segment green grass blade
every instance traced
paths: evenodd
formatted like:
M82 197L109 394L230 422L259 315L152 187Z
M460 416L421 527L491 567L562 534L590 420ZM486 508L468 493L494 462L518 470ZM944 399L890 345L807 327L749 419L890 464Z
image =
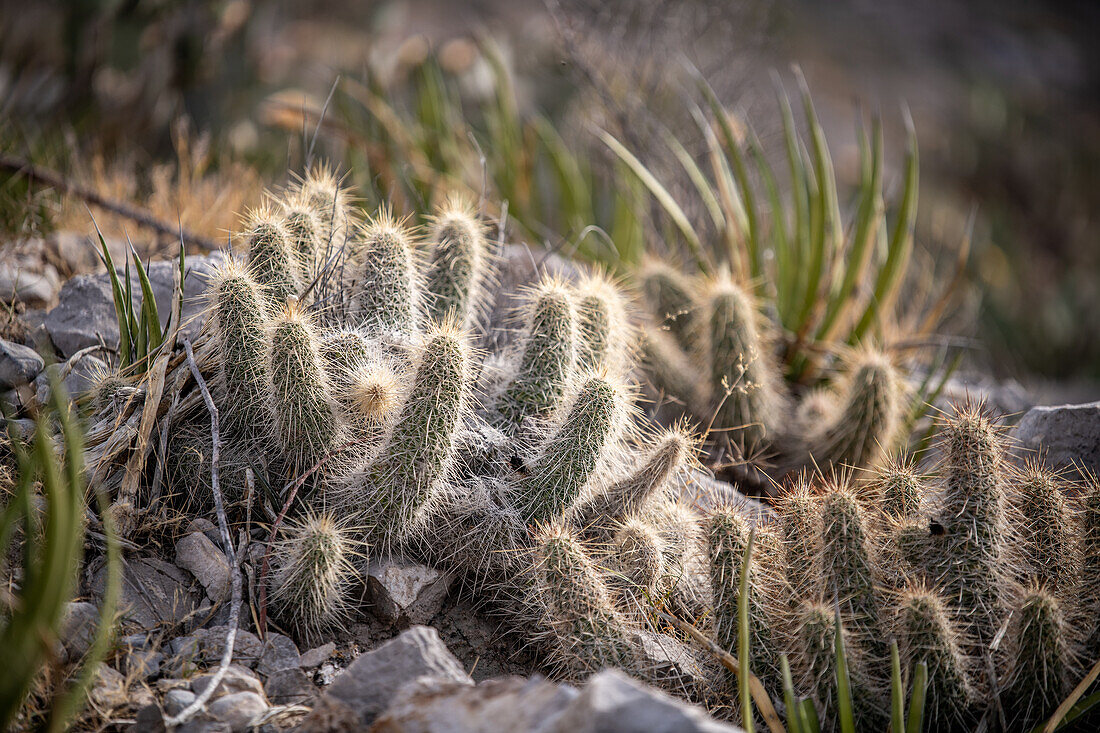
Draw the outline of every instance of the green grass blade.
M834 636L837 692L839 725L841 733L855 733L855 726L850 675L842 630L839 610L836 610L836 632Z
M713 188L703 172L690 154L676 136L666 128L662 126L661 131L662 138L684 169L698 193L714 224L717 231L724 232L726 224L724 215Z
M749 533L742 565L739 583L738 612L738 632L739 692L743 727L747 733L754 733L754 715L749 681L751 676L750 653L748 594L749 590L749 573L755 536L755 527Z
M780 659L780 665L783 683L783 691L788 733L803 733L799 712L796 703L793 682L788 659L786 654L781 654Z
M131 363L132 345L129 312L132 305L124 300L124 293L112 258L103 236L97 224L93 221L100 244L101 250L98 254L107 271L111 284L117 322L120 334L119 349L119 368L126 368Z
M805 260L803 253L808 250L810 238L809 215L809 193L808 178L803 161L801 144L797 133L790 101L780 79L776 73L774 80L778 102L781 108L786 158L792 187L791 199L794 216L789 243L791 250L787 258L791 265L786 272L780 272L780 278L777 282L777 297L780 302L780 312L789 314L788 319L782 322L790 329L796 305L796 298Z
M603 141L641 182L669 216L688 246L699 267L706 272L713 271L708 256L703 250L701 241L681 207L648 169L612 135L605 131L598 129L598 134Z
M803 699L799 705L800 721L803 733L821 733L821 727L816 708L811 699Z
M899 652L896 640L891 642L891 725L890 729L891 733L903 733L905 725L905 714L904 691Z
M906 733L920 733L922 728L926 701L928 676L927 666L925 662L920 662L914 667L913 680L909 702L909 713L905 729Z
M908 141L908 148L905 165L905 181L900 206L894 228L890 237L887 257L879 273L874 289L873 298L851 335L850 343L856 343L877 320L880 311L892 303L900 285L912 252L917 206L919 175L919 156L916 135L911 117L906 109L905 116Z
M145 356L156 350L164 340L159 319L159 311L146 270L131 243L130 249L134 259L135 269L137 273L142 294L142 321L147 334L147 348L141 356Z

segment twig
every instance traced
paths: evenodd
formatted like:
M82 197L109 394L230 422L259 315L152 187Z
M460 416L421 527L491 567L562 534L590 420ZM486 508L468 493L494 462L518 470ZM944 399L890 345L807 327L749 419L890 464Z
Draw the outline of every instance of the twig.
M229 564L231 576L231 608L223 654L218 668L211 682L195 700L177 715L165 720L165 727L171 728L182 724L203 708L220 684L232 660L242 599L242 587L235 549L229 531L219 480L218 467L219 463L220 439L218 412L196 362L190 341L185 338L184 343L189 368L200 390L210 415L212 440L211 461L211 485L220 532Z
M278 530L298 492L308 478L317 471L332 458L350 448L368 442L370 439L357 439L346 443L325 454L306 472L299 477L289 491L287 498L280 512L273 523L264 552L259 579L259 618L258 631L262 640L266 635L267 615L266 610L267 588L266 579L269 569L271 551Z
M739 659L721 648L705 635L693 626L678 618L658 609L656 612L659 617L689 636L715 656L722 665L735 674L740 675ZM785 729L763 685L758 678L750 673L749 678L749 685L753 700L765 722L772 733L785 733Z
M58 172L37 166L27 160L9 155L0 155L0 168L56 189L62 193L72 195L102 209L135 222L160 234L184 240L207 251L213 251L219 248L214 241L157 219L152 213L127 203L107 198L93 190L67 179Z

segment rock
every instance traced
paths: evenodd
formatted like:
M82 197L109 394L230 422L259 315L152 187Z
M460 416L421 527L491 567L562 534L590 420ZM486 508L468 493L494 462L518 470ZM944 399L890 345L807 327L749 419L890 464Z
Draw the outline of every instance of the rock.
M300 721L299 725L294 729L295 733L358 733L367 729L361 722L360 716L351 708L338 700L327 695L317 699L308 715Z
M94 638L99 621L99 610L94 604L86 602L69 602L66 609L59 636L68 661L74 661L80 658L88 651Z
M277 633L269 632L263 643L263 650L255 666L256 671L265 677L279 671L290 669L298 670L301 665L301 659L297 647L293 641L287 637Z
M116 670L104 663L100 663L93 683L89 692L89 698L100 710L109 710L126 706L129 702L126 679Z
M499 287L490 313L485 346L490 354L510 344L516 333L514 325L524 286L532 284L544 274L557 275L571 282L578 280L583 273L577 265L559 255L521 245L506 244L500 254L498 270Z
M216 626L196 632L199 642L199 654L202 659L211 664L217 664L224 652L227 630L227 626ZM243 666L254 667L259 659L263 651L263 644L256 635L238 627L234 644L233 661Z
M63 364L52 364L46 367L44 371L38 375L35 381L37 400L40 404L45 404L49 401L51 376L55 380L60 379L70 397L74 398L84 393L96 385L98 375L108 373L108 368L105 362L90 354L85 354L68 368Z
M230 595L230 566L226 557L204 533L192 532L179 539L176 543L176 565L191 572L199 581L211 599L216 603L223 601Z
M300 667L307 669L318 667L330 658L335 650L335 644L330 642L321 646L309 650L301 654L299 662Z
M156 703L144 706L137 713L133 726L129 729L135 733L165 733L166 729L164 722L164 714Z
M55 346L64 356L69 356L82 348L100 343L100 338L109 348L118 348L119 334L110 280L106 272L95 275L79 275L69 280L61 289L58 305L47 314L45 324ZM204 301L203 294L210 276L222 258L221 252L205 256L186 257L185 298L183 313L183 334L194 335L200 326ZM152 262L148 267L148 275L162 327L166 325L173 301L174 272L179 267L175 261ZM135 310L141 307L141 289L136 273L131 271L132 291Z
M31 258L20 258L13 262L0 262L0 300L6 303L18 301L23 302L32 307L48 307L57 302L58 291L61 287L60 279L55 268L48 264L42 265Z
M408 685L399 692L393 702L377 720L371 730L389 733L484 733L491 731L527 731L542 730L547 722L560 715L578 695L577 690L566 685L559 685L536 676L530 679L510 677L487 680L474 687L461 683L430 678L422 678Z
M32 349L24 345L0 339L0 389L4 390L33 382L44 367L44 359Z
M550 733L735 733L741 729L713 720L702 710L679 701L657 690L645 686L617 670L604 670L590 678L577 697L553 724L543 729Z
M177 715L188 706L193 703L197 696L194 692L184 689L178 688L167 691L163 699L163 706L165 711L169 716L173 716Z
M264 685L265 694L272 704L281 705L290 705L307 703L318 691L307 675L299 668L277 670L270 675Z
M97 234L68 230L52 233L43 243L44 248L62 263L62 269L74 273L81 273L105 269L99 258L101 247ZM127 240L122 238L105 237L106 244L113 260L117 263L124 262L129 246Z
M428 623L439 611L454 579L452 575L398 556L389 556L370 561L367 571L366 593L371 610L379 620L397 626Z
M123 662L127 675L136 680L144 680L158 675L165 657L162 653L150 650L136 650L125 655Z
M229 724L231 729L235 733L246 731L267 711L268 706L265 700L261 696L251 692L238 692L223 697L208 705L208 713L218 720Z
M264 695L263 685L253 671L238 664L230 664L214 693L215 699L224 695L242 692L248 692L262 696ZM202 694L213 680L216 672L212 670L195 676L190 680L191 691L198 695Z
M465 684L472 684L470 677L442 642L434 629L422 626L414 626L388 642L359 657L332 682L325 696L336 700L355 712L363 724L368 724L383 711L395 694L403 685L420 677L428 676Z
M697 653L695 649L665 634L641 629L631 632L632 644L641 657L638 662L646 671L646 678L672 694L699 704L703 704L722 693L715 689L715 680L723 679L723 675L707 657Z
M197 608L201 596L194 587L191 577L174 565L152 557L131 559L125 564L120 605L123 620L135 623L142 628L149 629L159 624L177 624ZM92 593L98 599L102 599L106 578L106 568L101 566L93 575L91 586Z
M1086 404L1034 407L1026 413L1015 429L1013 436L1021 447L1040 456L1046 465L1067 470L1080 476L1079 467L1095 474L1100 474L1100 401Z

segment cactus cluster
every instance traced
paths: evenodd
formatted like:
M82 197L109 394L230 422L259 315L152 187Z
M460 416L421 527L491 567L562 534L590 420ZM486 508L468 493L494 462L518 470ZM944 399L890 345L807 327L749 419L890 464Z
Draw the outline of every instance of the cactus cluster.
M904 670L924 661L929 672L925 730L971 730L983 716L1003 716L1009 730L1026 730L1048 717L1083 674L1079 661L1095 662L1100 653L1095 644L1099 624L1096 579L1081 572L1100 563L1093 535L1079 528L1096 524L1097 485L1072 486L1033 461L1019 468L1006 457L1006 438L980 405L964 404L942 420L940 444L941 464L922 474L906 463L891 462L857 480L850 477L800 477L777 504L776 519L759 529L748 584L753 673L773 686L780 654L787 653L801 693L813 700L827 729L837 725L833 640L842 633L847 649L857 724L861 730L885 729L888 721L890 641L896 641ZM713 634L724 647L736 654L736 606L726 599L739 589L728 582L742 570L745 529L719 509L704 521L714 582Z
M710 430L714 463L730 468L727 476L751 489L764 488L769 482L765 468L777 479L797 468L863 468L881 464L897 450L906 410L906 387L899 368L887 353L868 345L847 349L840 359L842 367L831 389L809 389L797 404L786 386L776 358L777 347L773 329L749 287L724 272L712 277L690 279L665 263L648 262L637 273L638 286L649 313L641 338L642 367L660 402L673 404Z

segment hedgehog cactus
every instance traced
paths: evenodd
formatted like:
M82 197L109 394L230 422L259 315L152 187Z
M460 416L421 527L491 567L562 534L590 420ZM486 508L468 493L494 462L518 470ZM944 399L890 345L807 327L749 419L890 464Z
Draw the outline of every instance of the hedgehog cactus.
M1032 581L1040 583L1062 597L1077 594L1081 568L1080 531L1068 500L1059 489L1055 475L1033 460L1029 459L1013 489L1014 515L1017 519L1014 529L1015 540L1012 545L1012 553L1019 556L1014 563L1019 581L1026 583Z
M484 298L490 269L483 225L478 220L467 202L452 197L431 220L429 226L429 239L433 244L425 285L429 296L426 310L431 321L442 323L448 318L456 318L460 324L468 328L474 325L473 320Z
M1013 725L1025 730L1045 720L1068 694L1073 666L1070 654L1070 642L1067 624L1059 603L1053 595L1038 586L1033 586L1023 597L1010 629L1011 664L1010 679L1004 693Z
M394 218L387 209L383 209L356 230L349 242L352 251L349 269L352 278L350 311L354 325L373 338L386 338L404 341L417 331L420 293L419 275L414 255L411 235L402 221Z
M278 309L290 298L297 298L301 290L300 270L298 257L292 249L288 234L281 217L277 215L274 209L264 207L251 212L246 223L246 235L249 274L264 287L264 292L272 309Z

